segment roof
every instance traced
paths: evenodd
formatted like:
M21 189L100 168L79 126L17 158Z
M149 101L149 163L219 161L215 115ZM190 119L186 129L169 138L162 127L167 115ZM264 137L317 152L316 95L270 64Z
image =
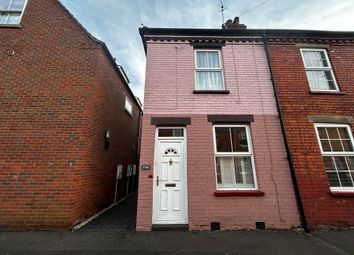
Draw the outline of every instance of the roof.
M354 31L335 31L313 30L303 30L281 29L206 29L184 28L153 28L143 27L138 29L143 42L146 53L146 39L150 37L164 37L168 36L173 37L184 37L188 38L197 37L243 37L261 37L265 36L268 38L301 38L322 39L326 38L331 39L354 39Z
M123 82L123 84L134 101L134 102L140 111L142 111L142 109L140 101L138 102L137 98L132 91L129 86L129 80L122 66L118 65L117 64L115 59L110 52L106 44L102 41L93 36L75 17L60 1L61 0L55 0L62 8L72 19L85 33L90 39L102 46L102 47L104 51L111 63L116 72Z

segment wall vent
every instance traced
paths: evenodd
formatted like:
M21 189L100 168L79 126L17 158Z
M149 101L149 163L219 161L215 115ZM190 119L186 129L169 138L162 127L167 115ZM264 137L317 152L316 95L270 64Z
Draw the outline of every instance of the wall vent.
M256 229L259 230L263 230L267 227L265 227L265 222L256 222Z
M212 222L211 221L210 226L211 231L219 231L220 229L220 222Z

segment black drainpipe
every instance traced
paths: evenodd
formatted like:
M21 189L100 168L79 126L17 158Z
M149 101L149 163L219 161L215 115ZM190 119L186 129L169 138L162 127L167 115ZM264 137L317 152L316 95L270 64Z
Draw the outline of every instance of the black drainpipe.
M276 101L277 108L281 125L281 128L287 156L288 160L293 184L299 210L303 227L304 231L308 233L310 232L308 228L307 223L305 216L303 205L301 198L297 180L296 177L292 159L289 147L285 130L285 128L283 116L281 111L281 107L279 101L278 92L277 94L276 84L272 67L267 41L266 32L267 31L263 30L263 37L268 64L268 65L270 72L273 89Z

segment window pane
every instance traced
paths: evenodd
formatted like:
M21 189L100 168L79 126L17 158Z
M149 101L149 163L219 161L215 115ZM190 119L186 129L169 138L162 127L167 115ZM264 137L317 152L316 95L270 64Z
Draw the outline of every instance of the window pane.
M342 152L343 150L343 148L340 140L330 140L330 143L332 147L332 151L335 152Z
M232 127L231 130L232 138L233 152L248 152L248 144L247 139L246 128L242 127Z
M312 66L310 59L309 52L307 51L303 51L303 59L304 57L306 67L308 67Z
M346 157L348 164L349 169L353 171L354 171L354 156L350 156L352 157Z
M347 170L348 170L348 167L346 162L345 157L333 157L335 162L336 169L340 171Z
M329 67L325 54L323 51L303 51L303 55L305 60L306 66L307 67Z
M316 88L318 87L317 84L315 76L313 71L306 71L306 74L311 88Z
M337 128L327 128L328 135L330 139L339 139L339 134Z
M183 129L159 129L158 132L158 136L161 137L183 137L184 135Z
M125 108L128 112L131 116L133 112L133 108L132 104L128 98L127 96L125 99Z
M324 158L325 169L328 170L336 170L333 160L333 158L331 157L324 157L323 160Z
M328 89L332 90L336 90L336 85L335 87L334 79L332 75L331 71L324 71L325 75L325 82L327 83Z
M0 9L5 10L9 9L9 7L11 0L0 0Z
M197 67L200 68L220 68L219 53L220 52L212 51L198 51L197 54Z
M318 127L318 131L320 139L328 139L327 133L325 128L320 127L319 129Z
M8 24L19 24L21 15L21 13L12 13L9 18L8 20Z
M331 148L328 140L321 140L322 150L325 152L331 152Z
M251 161L251 157L216 157L217 178L218 184L218 188L231 188L235 189L240 188L248 188L250 189L255 188L252 166Z
M7 24L7 21L9 17L9 14L7 13L0 13L0 24Z
M340 183L338 179L338 176L336 172L327 172L327 176L329 181L330 187L340 187Z
M344 146L344 151L349 152L354 151L353 148L353 146L350 140L342 140L343 148Z
M223 90L223 86L222 73L221 71L197 71L196 73L196 77L197 89L200 90Z
M234 164L233 157L217 157L216 160L217 171L217 175L220 175L220 179L218 181L218 188L235 188L235 179Z
M342 187L353 187L353 183L351 177L350 172L339 172L338 174L340 178L340 180Z
M22 10L24 6L25 2L25 0L13 0L11 5L10 8L12 10Z
M339 134L340 132L340 137L343 139L349 139L349 135L347 129L345 128L338 128Z
M336 90L335 84L334 81L332 74L330 71L306 71L307 76L311 89L316 90Z
M251 158L249 157L236 157L234 158L235 162L235 168L236 182L236 186L239 188L255 188L253 174L251 162Z
M230 129L231 128L225 127L217 127L215 128L216 140L217 152L232 152L231 144Z

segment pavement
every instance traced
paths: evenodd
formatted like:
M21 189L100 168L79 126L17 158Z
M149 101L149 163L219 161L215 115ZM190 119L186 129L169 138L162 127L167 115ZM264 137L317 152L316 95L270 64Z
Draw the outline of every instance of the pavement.
M333 255L340 254L345 255L354 254L354 230L313 232L309 234L299 231L273 231L269 230L255 231L195 232L134 232L137 194L133 194L119 204L108 210L79 229L72 231L26 232L0 232L0 255L59 255L63 254L106 255L110 254L145 255L155 254L160 255L164 254L171 255L183 254L187 255L198 254L212 255L216 254L229 255L286 255L309 254Z
M332 232L318 232L310 234L293 231L244 231L222 232L123 232L109 231L103 232L83 231L67 232L0 232L0 255L16 255L20 254L33 255L85 254L89 255L94 254L104 255L109 254L121 254L134 255L166 254L170 255L181 254L204 254L208 255L217 254L229 255L282 254L290 255L295 254L319 254L323 255L348 254L354 254L354 231Z

